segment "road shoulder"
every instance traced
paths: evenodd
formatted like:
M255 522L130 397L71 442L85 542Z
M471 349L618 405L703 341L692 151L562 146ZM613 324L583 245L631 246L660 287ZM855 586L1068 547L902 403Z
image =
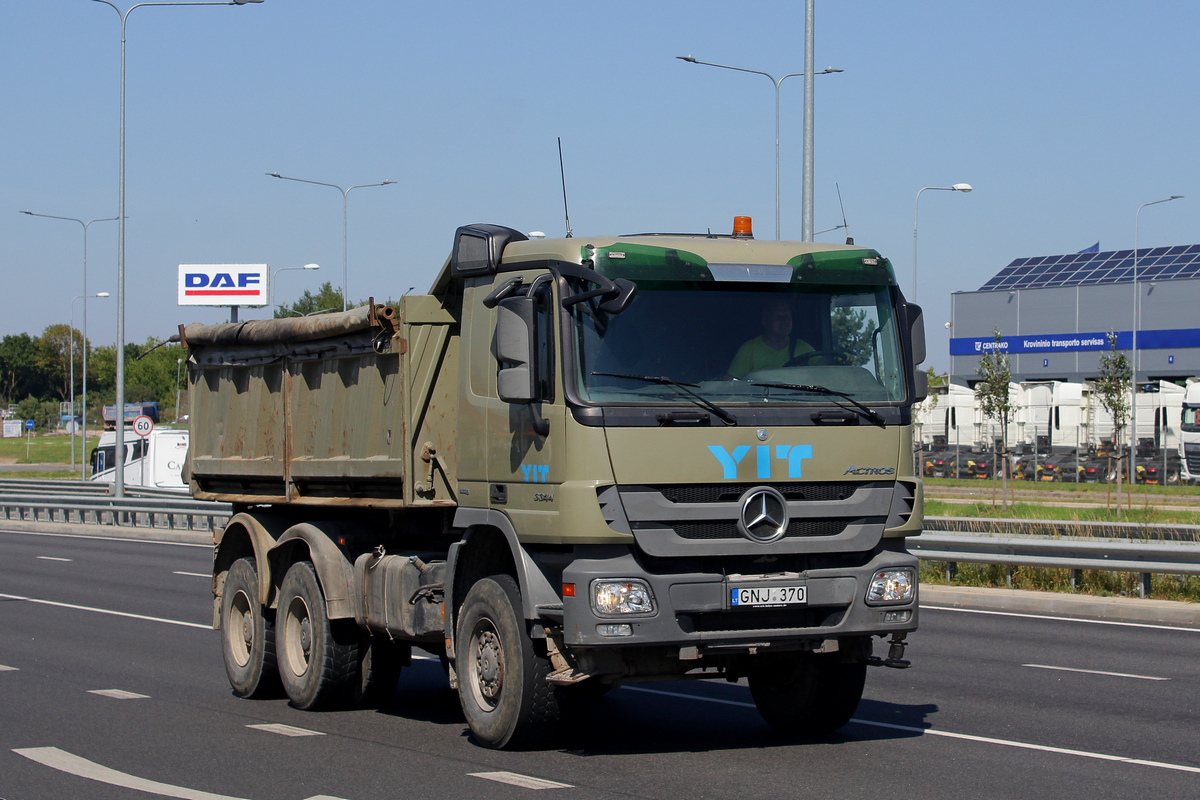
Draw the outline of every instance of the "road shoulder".
M1108 597L1050 592L922 584L920 588L920 602L923 607L934 606L978 610L1047 615L1051 616L1200 628L1200 605L1185 602L1124 597Z

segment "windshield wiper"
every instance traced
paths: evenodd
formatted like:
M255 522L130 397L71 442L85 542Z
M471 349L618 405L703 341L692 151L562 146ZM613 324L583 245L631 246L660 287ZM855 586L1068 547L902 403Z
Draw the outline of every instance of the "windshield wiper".
M837 396L845 399L849 402L869 420L880 427L885 427L885 422L882 416L873 410L856 400L849 394L818 385L806 384L774 383L750 381L751 385L769 388L787 389L831 396ZM841 408L847 408L840 404L834 403Z
M683 393L691 398L693 403L711 412L728 425L736 425L736 418L726 411L692 390L697 384L684 383L665 376L651 376L632 374L601 372L591 372L592 376L612 377L646 382L652 384L669 386Z

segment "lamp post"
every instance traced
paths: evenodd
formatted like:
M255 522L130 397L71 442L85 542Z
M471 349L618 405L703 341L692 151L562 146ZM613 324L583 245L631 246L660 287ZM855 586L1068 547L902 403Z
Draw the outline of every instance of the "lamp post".
M86 298L100 295L87 295L87 235L90 224L101 221L117 221L117 217L95 219L85 222L81 219L37 213L24 209L21 213L36 217L40 217L75 222L80 224L83 230L83 260L82 267L83 283L82 287L84 300L82 324L83 328L84 346L82 370L83 370L82 401L84 411L82 417L82 435L85 449L86 449L87 371L87 307ZM72 438L72 471L74 467L74 442ZM108 297L107 292L101 296ZM75 408L72 404L72 415Z
M918 230L919 200L922 193L927 190L940 190L967 193L972 192L972 186L965 183L958 183L948 187L939 187L935 186L925 187L918 191L914 206L914 234L913 257L913 288L911 301L916 303L917 271L917 252Z
M388 179L378 183L355 185L344 189L339 185L304 179L284 176L276 172L265 174L275 178L334 188L343 194L343 276L342 287L343 303L342 310L346 311L348 302L347 279L347 216L348 196L349 192L355 189L391 185L397 182Z
M809 72L789 73L777 79L762 71L702 61L690 55L675 57L686 62L765 76L773 83L775 92L775 222L776 240L780 240L780 109L779 92L781 83L788 78L802 75L806 76L806 87ZM811 156L811 147L806 139L805 150L804 180L806 191L802 198L802 241L812 241L811 224L811 210L807 204L811 202L811 192L808 188L808 182L811 178L811 164L808 160ZM815 74L839 73L844 70L829 67ZM806 96L806 133L808 122L808 100Z
M82 391L83 401L83 425L81 458L86 449L86 387L87 369L86 298L106 298L110 296L106 291L92 295L82 295L74 297L70 304L69 345L69 381L70 405L72 420L71 447L71 472L75 467L75 429L74 418L75 412L74 389L74 361L73 348L74 338L73 313L74 301L84 299L84 317L82 337L83 359L83 387ZM81 480L86 479L86 468L81 462Z
M260 3L264 0L186 0L171 2L145 2L132 5L124 13L110 0L92 0L112 8L121 19L119 180L117 278L117 302L115 400L115 453L122 454L124 449L125 359L124 353L125 321L125 195L126 113L126 41L127 19L134 9L145 7L241 5ZM115 458L114 497L124 498L124 456Z
M287 267L276 269L272 274L270 288L269 287L270 299L269 301L273 309L273 294L275 278L279 272L294 270L316 270L321 269L319 265L314 263L310 263L299 267Z
M1135 213L1135 246L1133 256L1133 320L1131 356L1131 387L1130 426L1131 430L1129 472L1130 486L1137 480L1134 469L1137 441L1137 335L1139 323L1140 297L1138 286L1138 248L1140 217L1141 210L1148 206L1167 202L1183 198L1177 194L1163 199L1142 204Z

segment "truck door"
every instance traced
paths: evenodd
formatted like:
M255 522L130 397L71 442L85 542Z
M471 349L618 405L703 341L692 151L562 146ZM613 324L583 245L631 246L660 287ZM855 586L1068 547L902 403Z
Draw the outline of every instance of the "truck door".
M554 282L547 272L521 276L522 285L513 296L499 302L494 310L493 368L496 372L495 392L486 403L486 463L490 508L505 511L522 536L556 535L556 509L555 496L562 479L562 465L556 455L563 450L564 421L555 319L556 300ZM514 386L513 379L520 385L520 399L505 399L506 387ZM511 337L515 330L518 336L528 336L527 343L515 343ZM511 279L502 275L497 283Z

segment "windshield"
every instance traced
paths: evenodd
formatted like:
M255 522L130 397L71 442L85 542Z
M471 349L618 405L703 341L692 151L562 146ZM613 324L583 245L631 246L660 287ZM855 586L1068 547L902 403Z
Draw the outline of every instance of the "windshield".
M1200 411L1200 407L1185 405L1182 410L1182 430L1186 432L1200 432L1200 420L1198 420L1198 411Z
M645 380L660 377L691 386L706 398L721 405L743 403L829 403L828 389L863 403L896 403L905 399L899 344L887 285L770 283L721 281L639 281L635 301L619 315L605 314L593 300L571 306L575 332L576 378L582 400L595 403L680 403L679 388Z

